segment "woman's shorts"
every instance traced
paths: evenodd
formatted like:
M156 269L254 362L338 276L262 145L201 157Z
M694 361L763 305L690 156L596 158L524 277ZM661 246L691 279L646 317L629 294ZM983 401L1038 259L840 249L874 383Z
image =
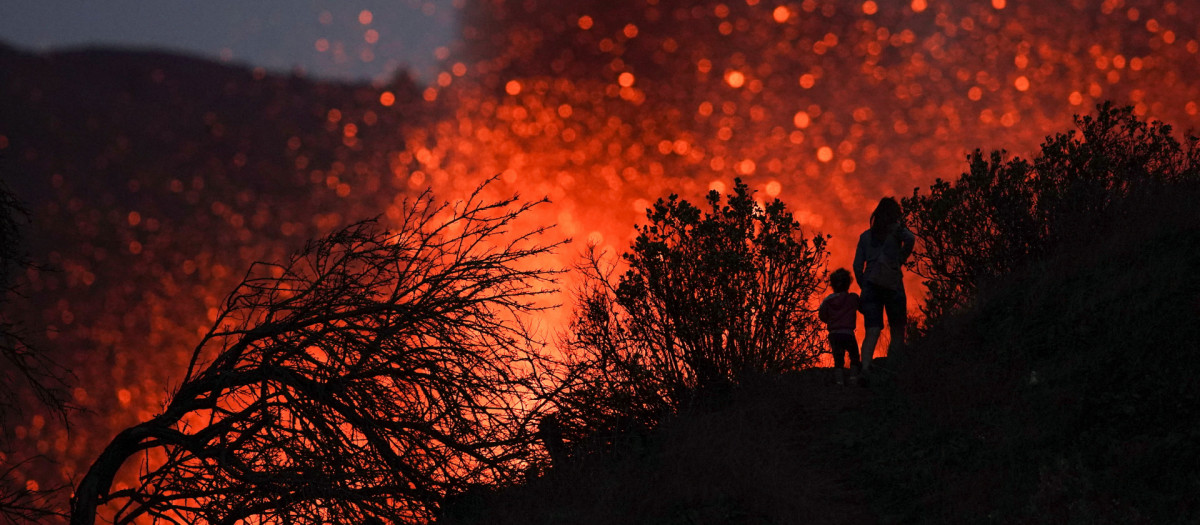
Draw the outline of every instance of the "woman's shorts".
M904 290L893 290L870 283L866 283L862 290L861 301L865 328L882 328L884 324L884 314L885 310L890 325L894 327L902 327L906 325L907 319L907 302Z

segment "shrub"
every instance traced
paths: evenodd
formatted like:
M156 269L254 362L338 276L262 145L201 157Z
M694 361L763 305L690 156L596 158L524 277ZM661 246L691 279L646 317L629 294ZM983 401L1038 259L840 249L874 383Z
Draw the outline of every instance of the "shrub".
M970 302L980 287L1045 256L1049 250L1084 225L1091 228L1105 227L1095 222L1119 198L1155 185L1197 178L1200 173L1200 151L1195 137L1188 137L1184 146L1172 137L1170 126L1159 122L1143 122L1134 115L1131 107L1117 108L1108 103L1098 106L1098 116L1075 117L1078 130L1057 134L1042 144L1040 154L1031 162L1019 158L1007 159L1002 151L984 155L979 149L967 157L969 169L954 183L937 179L926 195L915 189L912 197L902 199L906 222L920 240L911 263L928 287L927 304L923 307L927 324Z
M698 390L722 384L736 384L752 376L810 365L815 356L818 324L808 302L822 288L826 256L825 238L818 234L807 239L785 205L777 199L763 206L757 203L747 185L739 180L725 202L716 190L707 195L705 211L674 195L657 201L647 212L648 223L637 227L638 237L623 259L629 268L614 282L612 269L592 250L583 266L584 277L566 346L573 351L575 376L559 403L571 422L590 428L620 426L622 421L649 425L688 402Z

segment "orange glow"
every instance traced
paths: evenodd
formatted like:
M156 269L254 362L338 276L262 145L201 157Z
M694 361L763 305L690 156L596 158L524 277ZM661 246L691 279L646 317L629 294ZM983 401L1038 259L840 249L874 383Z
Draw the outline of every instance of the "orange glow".
M810 123L810 118L807 112L803 111L800 111L794 114L793 123L795 127L803 129L808 127Z
M363 217L397 218L406 197L429 187L441 198L455 199L490 174L503 174L493 191L553 202L527 223L560 225L552 233L576 240L547 264L568 267L588 239L617 255L626 249L649 204L673 192L697 204L708 189L724 192L737 175L766 197L783 198L804 226L830 235L830 265L846 266L871 207L881 194L900 196L963 172L963 155L977 147L1028 156L1049 133L1070 129L1073 114L1089 114L1102 99L1135 106L1140 115L1169 122L1178 130L1200 129L1200 85L1194 82L1200 39L1195 34L1200 14L1179 4L1176 14L1154 0L1111 0L1080 10L1070 2L1044 2L1032 10L1008 0L976 2L786 1L613 2L582 17L578 2L464 1L474 32L431 52L437 62L411 86L384 78L352 85L309 79L316 95L296 95L286 76L263 70L253 85L232 84L216 101L178 100L204 135L169 160L196 169L147 169L134 165L94 196L88 173L111 173L143 145L114 131L98 156L45 176L56 214L39 210L53 226L79 237L78 247L57 254L62 275L42 276L34 297L66 297L37 313L55 325L53 336L73 347L112 349L114 367L81 367L84 401L106 428L82 430L63 465L73 472L141 411L155 412L172 386L163 372L186 369L186 351L253 260L280 260L307 239ZM383 70L405 59L380 33L388 28L361 4L337 14L336 26L355 35L333 37L334 15L321 11L319 33L298 41L322 61L370 59ZM14 160L33 153L26 130L0 128L0 148ZM255 96L254 115L239 115L222 105ZM153 129L170 130L176 115L146 116ZM915 312L921 298L920 280L913 277L909 307ZM556 329L565 314L550 312L544 324ZM147 288L121 288L133 275Z
M726 82L733 88L741 88L745 82L745 77L743 73L735 70L726 72L725 77Z

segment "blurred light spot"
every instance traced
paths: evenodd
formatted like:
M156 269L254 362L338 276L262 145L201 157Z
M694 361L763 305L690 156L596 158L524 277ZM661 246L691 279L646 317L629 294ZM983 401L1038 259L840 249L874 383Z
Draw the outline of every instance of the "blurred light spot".
M812 88L815 83L815 79L814 75L806 73L800 76L799 81L799 85L803 88L807 89Z
M360 24L364 25L368 25L372 23L373 19L373 13L369 10L362 10L358 16L358 20Z
M516 80L511 80L506 83L505 91L510 95L514 96L519 94L522 90L522 86L520 82Z
M800 111L794 114L793 121L795 127L802 129L806 128L810 125L811 121L810 117L808 113L804 111Z
M783 23L787 21L790 16L790 12L787 7L782 5L775 8L772 14L775 21L779 23Z
M127 389L122 388L117 391L117 397L120 403L124 406L128 406L132 399L132 393Z
M766 185L765 190L766 194L771 197L776 197L780 194L782 189L782 185L777 181L771 181Z
M392 92L388 91L384 91L380 96L379 100L381 105L388 107L392 106L395 102L395 96Z
M992 0L992 5L994 9L1000 10L1004 9L1006 6L1006 0Z
M329 50L329 41L324 38L319 38L315 43L315 48L317 52L325 52Z
M716 191L719 193L725 193L726 189L725 183L719 180L713 180L708 186L709 191Z
M333 20L333 16L331 12L327 11L322 11L318 16L318 20L320 24L325 25L330 25Z
M926 0L912 0L911 5L912 10L917 13L923 12L927 8L927 4Z
M982 97L982 89L978 86L972 86L968 91L968 98L973 101L979 101Z
M623 29L623 33L625 37L630 39L635 38L638 34L638 29L636 25L632 24L627 24Z
M1023 76L1018 76L1014 82L1014 85L1018 91L1026 91L1030 88L1030 83L1027 77Z
M364 39L367 43L372 44L376 44L379 38L379 33L375 29L371 29L366 31L364 35Z
M625 87L631 87L634 83L635 77L632 73L626 72L622 72L619 76L618 82L620 86Z
M878 7L876 3L871 0L866 0L862 5L862 10L864 14L869 15L874 15L878 11Z
M584 15L579 18L578 23L579 27L584 30L588 30L593 27L594 22L591 16Z
M833 149L827 146L823 146L818 149L817 156L818 160L822 162L828 162L832 160L833 156Z
M744 74L736 70L731 70L726 72L725 77L726 82L733 88L739 88L743 86L745 82L745 78Z

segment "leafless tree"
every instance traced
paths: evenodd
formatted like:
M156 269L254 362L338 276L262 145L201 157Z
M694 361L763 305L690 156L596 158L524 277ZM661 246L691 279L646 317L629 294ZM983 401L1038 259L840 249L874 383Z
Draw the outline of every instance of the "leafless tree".
M522 319L546 307L558 271L540 268L540 257L559 244L542 242L544 227L515 232L514 219L539 203L522 203L515 197L491 201L484 197L485 184L463 201L436 205L428 192L407 204L399 224L391 231L372 221L356 224L311 243L285 264L256 263L225 303L212 329L200 340L184 378L161 414L117 434L79 483L72 504L72 524L92 524L100 512L117 524L148 520L158 523L234 523L251 518L274 523L415 523L432 517L443 498L472 484L505 482L519 478L532 445L537 404L538 343ZM141 464L136 483L128 489L112 490L115 476L137 457Z
M15 304L24 303L20 287L20 273L36 267L23 249L22 228L28 224L29 214L17 198L0 180L0 386L0 419L5 429L0 435L0 521L9 523L32 522L61 514L61 508L55 508L53 496L59 487L38 489L17 481L17 473L31 463L36 457L23 457L8 432L9 421L29 414L24 407L28 406L58 417L65 425L68 408L65 378L70 374L30 343L26 326L13 316Z

